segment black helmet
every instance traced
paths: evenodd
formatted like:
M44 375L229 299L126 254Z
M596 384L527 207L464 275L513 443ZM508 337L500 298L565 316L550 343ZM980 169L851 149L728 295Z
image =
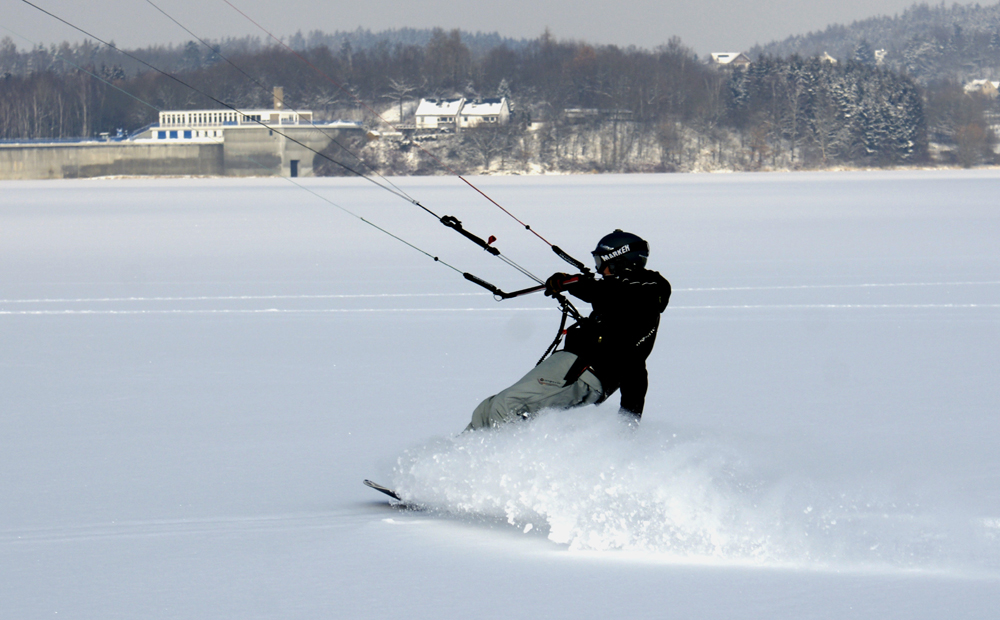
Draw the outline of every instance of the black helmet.
M602 273L605 267L610 268L610 273L614 274L625 270L645 267L649 253L649 247L647 242L636 235L617 229L614 232L602 238L593 252L597 272Z

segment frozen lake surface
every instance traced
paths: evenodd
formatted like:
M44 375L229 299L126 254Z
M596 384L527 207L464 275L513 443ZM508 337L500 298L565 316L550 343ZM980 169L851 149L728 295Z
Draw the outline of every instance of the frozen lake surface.
M617 394L601 407L554 413L492 433L459 434L477 403L526 373L555 335L559 314L550 299L537 295L499 303L454 271L358 220L361 216L454 266L511 291L534 284L415 207L361 180L105 180L0 183L0 611L3 618L629 618L993 618L1000 605L1000 196L1000 171L479 178L473 181L552 243L587 261L598 238L619 227L650 240L650 265L675 287L649 366L651 384L642 425L633 433L616 421ZM453 215L539 277L570 269L538 239L454 178L392 180L438 215ZM367 477L389 484L430 509L401 512L360 482Z

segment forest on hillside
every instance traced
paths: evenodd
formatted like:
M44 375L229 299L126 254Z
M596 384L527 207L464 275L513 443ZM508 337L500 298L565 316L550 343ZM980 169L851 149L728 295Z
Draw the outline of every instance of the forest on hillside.
M462 32L433 29L422 40L411 31L396 39L357 35L353 40L314 33L292 37L293 50L248 39L131 51L194 89L95 43L19 49L10 38L0 41L0 139L66 138L132 131L156 121L158 110L219 108L198 90L237 108L271 107L271 86L283 86L286 107L313 110L319 119L359 119L384 139L350 145L350 150L375 168L388 173L421 174L439 172L426 157L430 152L458 170L477 172L739 170L911 165L934 163L973 165L993 163L995 138L989 127L995 101L966 95L956 82L925 86L905 72L859 59L832 64L802 55L759 55L746 71L708 66L678 39L652 50L558 40L548 32L531 41L508 41L480 34L472 46ZM513 105L512 123L449 135L401 136L366 109L383 110L389 119L395 109L407 113L419 97L507 97Z
M957 4L947 5L943 2L937 5L915 4L896 16L879 16L845 25L831 25L822 31L799 35L751 49L751 56L767 55L784 56L796 55L811 56L827 53L839 59L852 59L859 62L875 62L875 50L885 50L882 62L886 67L898 72L904 72L926 86L955 81L962 83L975 79L1000 80L1000 3L988 6L978 4Z

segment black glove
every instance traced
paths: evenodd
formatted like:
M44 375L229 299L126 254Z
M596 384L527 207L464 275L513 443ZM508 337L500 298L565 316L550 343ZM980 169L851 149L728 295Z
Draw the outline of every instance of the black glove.
M567 273L555 273L546 280L545 287L545 295L554 297L555 295L563 290L565 280L571 278Z

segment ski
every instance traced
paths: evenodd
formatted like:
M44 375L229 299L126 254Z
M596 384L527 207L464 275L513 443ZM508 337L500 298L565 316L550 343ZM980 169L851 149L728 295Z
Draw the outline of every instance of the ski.
M402 499L398 493L392 489L366 479L363 481L365 485L378 491L397 501L394 503L390 501L390 505L394 508L407 511L423 511L427 509L422 505L408 502Z
M402 498L393 490L389 488L379 484L367 479L362 482L367 486L376 490L390 497L399 501L402 501Z

